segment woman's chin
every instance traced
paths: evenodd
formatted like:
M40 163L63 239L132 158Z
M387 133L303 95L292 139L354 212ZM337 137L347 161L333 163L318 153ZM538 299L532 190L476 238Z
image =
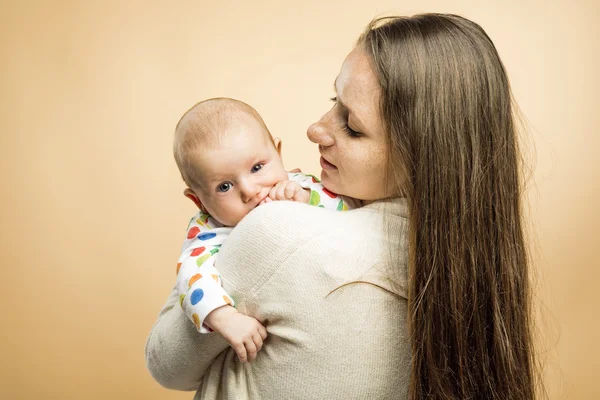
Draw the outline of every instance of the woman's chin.
M322 170L321 175L321 182L324 187L328 190L334 193L339 193L339 186L338 182L330 176L329 175L326 170Z

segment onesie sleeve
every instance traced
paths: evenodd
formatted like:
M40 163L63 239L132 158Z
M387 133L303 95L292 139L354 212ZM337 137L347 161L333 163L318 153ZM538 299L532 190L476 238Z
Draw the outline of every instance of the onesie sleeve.
M297 182L305 189L310 189L310 197L309 204L315 206L331 210L346 211L353 209L363 206L359 200L344 196L339 195L330 191L324 187L319 179L312 175L300 173L290 173L288 175L289 179Z
M233 300L222 287L221 277L215 266L215 260L221 246L230 233L231 228L223 227L207 214L199 212L190 222L188 226L186 239L182 247L182 252L177 264L177 281L176 286L181 307L200 333L211 333L211 329L203 323L207 315L214 310L225 305L235 305Z

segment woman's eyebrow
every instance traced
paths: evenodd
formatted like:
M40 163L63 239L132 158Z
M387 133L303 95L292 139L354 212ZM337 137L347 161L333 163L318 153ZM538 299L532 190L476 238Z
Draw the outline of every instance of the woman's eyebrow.
M352 109L345 105L341 99L340 100L339 94L337 90L336 83L337 85L337 78L336 78L333 85L333 89L336 94L336 101L338 102L341 107L349 111L350 113L355 114Z
M334 92L336 92L336 101L341 107L349 112L349 114L353 116L360 125L360 126L364 128L365 126L362 122L357 113L355 112L349 107L345 104L343 102L340 98L336 88L337 78L335 79L333 86Z

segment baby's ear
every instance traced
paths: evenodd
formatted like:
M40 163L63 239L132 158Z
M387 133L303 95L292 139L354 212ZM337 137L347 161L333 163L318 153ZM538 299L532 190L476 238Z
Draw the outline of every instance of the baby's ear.
M280 138L276 137L273 140L273 142L278 153L281 157L281 152L282 142Z
M198 197L192 189L188 188L186 188L183 193L185 194L183 195L193 201L196 206L201 210L203 210L203 206L201 202Z

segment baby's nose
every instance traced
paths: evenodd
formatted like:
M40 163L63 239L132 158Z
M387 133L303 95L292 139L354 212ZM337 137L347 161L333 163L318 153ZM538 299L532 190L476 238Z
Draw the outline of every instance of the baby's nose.
M255 184L247 183L246 184L245 183L241 189L242 197L242 198L244 202L248 202L258 195L260 191L260 186Z

